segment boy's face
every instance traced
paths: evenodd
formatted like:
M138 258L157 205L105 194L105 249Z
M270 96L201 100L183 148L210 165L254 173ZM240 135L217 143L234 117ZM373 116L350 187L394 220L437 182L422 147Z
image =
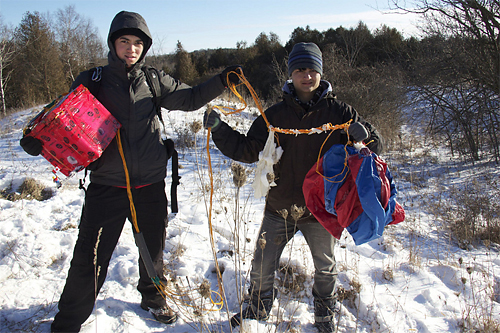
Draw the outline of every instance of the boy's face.
M312 98L314 92L319 86L321 79L321 75L316 71L312 69L308 68L300 68L293 71L291 76L294 87L297 94L299 98L303 97L307 97L308 95Z
M124 35L115 40L114 44L116 53L118 57L126 62L126 66L129 67L133 66L140 58L144 49L144 43L139 37L132 35Z

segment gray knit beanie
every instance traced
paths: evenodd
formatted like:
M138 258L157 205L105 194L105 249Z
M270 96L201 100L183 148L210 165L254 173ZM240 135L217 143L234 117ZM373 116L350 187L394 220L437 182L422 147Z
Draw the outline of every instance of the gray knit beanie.
M322 53L318 46L314 43L309 43L302 42L295 44L289 56L288 61L288 73L290 77L292 73L295 69L304 68L310 68L315 70L322 75Z

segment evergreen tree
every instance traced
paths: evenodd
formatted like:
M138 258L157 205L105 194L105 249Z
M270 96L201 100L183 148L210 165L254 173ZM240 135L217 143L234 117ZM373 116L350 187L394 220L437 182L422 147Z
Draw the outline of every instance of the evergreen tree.
M372 46L372 54L371 61L378 63L387 62L391 62L401 60L405 46L404 39L401 33L397 29L388 27L387 25L382 25L380 28L375 30L374 35Z
M289 40L284 47L290 52L295 44L301 42L312 42L316 44L321 48L323 44L323 35L319 31L315 29L311 29L308 24L305 29L301 27L297 27L292 33Z
M190 55L183 47L180 41L178 40L175 55L175 61L176 65L175 72L174 76L178 79L188 84L192 84L196 80L197 76L196 68L192 60Z
M277 77L275 67L278 66L285 57L285 49L281 44L279 38L275 33L272 32L268 35L262 33L257 37L253 46L254 55L244 66L246 76L253 85L260 97L265 100L276 97L276 93L274 88L280 84L281 78ZM281 86L277 89L280 90Z
M68 90L68 86L65 80L56 42L53 34L46 19L42 18L38 12L33 13L27 12L15 32L15 42L19 51L14 62L15 74L13 75L12 88L15 91L14 96L18 106L29 106L38 103L44 103L55 98Z

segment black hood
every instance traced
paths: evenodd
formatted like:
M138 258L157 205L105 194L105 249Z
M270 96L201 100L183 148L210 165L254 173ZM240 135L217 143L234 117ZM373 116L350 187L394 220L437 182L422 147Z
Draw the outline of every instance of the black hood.
M136 35L142 39L144 43L144 47L143 52L138 62L138 63L142 62L147 52L152 44L152 38L148 27L144 18L140 14L132 12L120 11L114 18L111 24L108 36L108 45L111 55L114 59L118 59L116 55L116 51L114 47L114 41L119 37L126 34Z

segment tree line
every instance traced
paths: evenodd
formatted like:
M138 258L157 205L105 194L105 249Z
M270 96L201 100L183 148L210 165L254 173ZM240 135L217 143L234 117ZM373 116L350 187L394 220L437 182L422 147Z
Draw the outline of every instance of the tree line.
M289 52L295 43L304 41L316 43L323 51L324 69L323 78L331 82L338 98L352 105L382 132L390 144L401 140L400 127L403 120L423 123L429 134L440 138L453 153L475 161L489 157L500 163L499 139L500 77L500 0L439 0L433 1L419 0L409 10L398 0L391 0L392 6L400 10L422 14L423 22L419 37L405 37L396 29L383 25L372 31L362 22L351 28L340 27L319 31L308 26L295 28L284 45L274 33L261 33L250 46L244 41L238 42L234 48L202 50L187 53L179 40L174 53L163 55L150 54L146 59L147 63L161 69L184 82L194 85L219 72L228 65L239 64L265 106L280 100L282 87L288 78L286 65ZM106 63L107 48L90 20L77 14L73 5L60 10L50 19L36 12L27 12L18 27L9 30L0 20L0 92L2 113L6 114L8 109L25 108L47 102L66 92L77 74L83 70Z
M1 76L0 81L1 109L5 115L8 108L24 108L29 107L50 101L67 91L78 73L98 63L102 63L106 55L104 45L99 36L98 31L90 19L83 17L76 12L73 5L59 10L50 18L44 16L37 12L26 12L18 26L14 29L9 29L0 20L0 68Z

